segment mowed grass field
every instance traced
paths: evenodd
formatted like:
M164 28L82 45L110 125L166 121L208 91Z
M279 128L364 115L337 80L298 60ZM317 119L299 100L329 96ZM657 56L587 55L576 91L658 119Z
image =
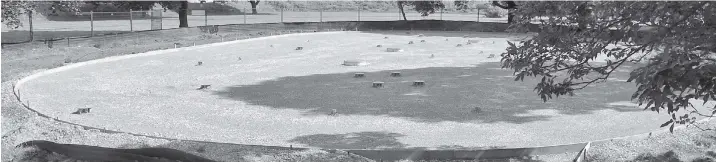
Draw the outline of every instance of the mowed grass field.
M44 102L32 104L34 108L53 117L86 125L128 132L177 138L247 144L333 148L394 148L417 147L519 147L562 144L598 140L649 132L658 128L653 123L664 121L668 117L644 111L627 101L632 91L623 80L628 69L619 72L615 80L593 87L574 97L564 97L543 104L532 91L535 81L513 82L510 71L499 69L496 63L500 57L488 58L489 54L499 54L506 46L506 42L524 39L529 35L513 35L498 33L472 33L421 31L408 34L404 32L339 32L293 35L256 39L221 45L181 49L169 54L147 56L83 66L66 71L55 73L32 80L21 87L23 99ZM69 114L79 107L93 107L92 113L81 115ZM343 60L360 60L366 63L362 66L342 66ZM371 81L385 81L385 87L380 89L370 87ZM410 87L412 80L426 80L425 87ZM403 71L403 77L388 77L389 71ZM384 52L387 47L403 48L403 52ZM366 78L353 78L353 72L366 72ZM200 85L212 85L208 90L196 90ZM333 109L338 110L339 116L326 115ZM480 40L467 46L467 40ZM474 107L480 107L482 111L472 112ZM293 50L300 46L305 50Z

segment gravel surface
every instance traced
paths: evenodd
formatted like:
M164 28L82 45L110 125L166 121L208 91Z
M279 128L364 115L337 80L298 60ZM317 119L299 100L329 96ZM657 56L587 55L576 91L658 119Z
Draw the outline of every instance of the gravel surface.
M537 80L529 78L522 82L514 82L510 71L500 69L499 58L488 58L488 54L497 54L508 45L506 41L527 36L489 33L458 33L426 32L422 37L402 32L382 33L335 32L327 33L298 34L286 37L251 40L230 44L174 50L170 53L138 57L87 65L50 74L28 81L20 87L24 101L44 101L32 104L34 109L60 119L100 128L173 138L262 145L313 147L345 149L459 146L466 147L527 147L565 144L604 139L648 132L657 128L646 124L666 120L664 116L642 111L626 100L634 89L631 84L618 81L604 83L583 91L574 97L563 97L545 103L530 94ZM405 52L387 53L373 44L402 48ZM368 64L361 66L341 66L342 60L362 60ZM93 113L79 115L68 113L82 107L93 107ZM378 89L369 87L372 81L385 81L385 87ZM426 80L428 84L422 87L410 87L413 80ZM469 40L481 41L460 48L452 46ZM351 72L364 72L368 75L362 79L353 78ZM402 77L391 77L386 74L392 71L402 71ZM411 45L406 42L417 39L428 40L418 45ZM613 75L623 80L627 78L627 72ZM212 85L209 89L196 91L197 86ZM327 116L333 108L342 115ZM480 112L472 112L475 107L481 107ZM590 131L603 132L596 135ZM294 47L305 47L301 51ZM203 65L195 66L201 60ZM472 38L462 38L466 34Z
M48 140L63 143L83 144L110 147L129 147L162 146L172 147L189 152L204 152L198 154L218 160L227 161L243 161L235 159L242 159L246 161L318 161L330 159L326 161L354 161L350 159L355 157L344 157L314 150L308 151L288 151L257 146L233 145L229 146L215 145L206 145L226 149L232 146L244 148L225 152L208 149L197 149L172 145L175 141L159 140L133 136L124 134L106 134L52 121L38 116L19 106L12 95L10 88L3 88L2 125L2 161L8 161L26 152L12 146L30 140ZM703 131L693 128L680 129L675 134L665 133L654 133L651 137L644 139L639 138L615 140L600 144L593 145L590 155L594 161L666 161L676 159L683 161L714 159L716 135L713 131ZM3 87L11 87L19 78L51 68L61 66L65 55L69 53L74 54L83 54L75 51L94 51L94 49L86 48L64 49L58 51L40 48L17 50L9 50L3 46ZM566 154L537 157L537 161L569 161L575 155ZM87 58L77 59L81 61L113 55L110 51ZM703 124L709 126L716 125L713 120ZM127 50L146 51L152 49L122 49ZM355 161L365 161L365 159L356 158ZM661 123L649 123L656 126ZM510 161L520 161L514 159Z
M26 141L35 140L46 140L61 143L91 145L95 146L125 148L152 147L168 147L192 153L219 161L311 161L323 159L330 161L368 161L364 158L330 153L315 150L307 151L288 150L263 146L204 144L219 148L215 151L204 151L200 153L196 150L190 149L186 146L201 145L189 142L174 141L155 139L124 134L109 134L91 130L86 130L80 127L54 121L40 116L24 108L16 101L11 88L18 80L27 76L53 68L65 65L65 58L72 58L72 62L81 62L111 56L150 51L164 46L168 47L177 42L184 44L196 43L201 44L217 42L217 38L198 33L184 34L180 35L168 33L162 34L163 37L151 37L159 40L150 40L140 45L134 45L129 48L125 46L110 46L92 47L91 44L87 46L78 46L67 48L56 48L48 49L43 43L36 43L8 46L3 46L2 51L3 55L2 64L2 161L46 161L50 160L67 161L77 161L70 158L55 154L39 153L30 149L23 149L15 148L16 145ZM119 38L111 42L126 42L133 38ZM112 43L107 40L101 43Z

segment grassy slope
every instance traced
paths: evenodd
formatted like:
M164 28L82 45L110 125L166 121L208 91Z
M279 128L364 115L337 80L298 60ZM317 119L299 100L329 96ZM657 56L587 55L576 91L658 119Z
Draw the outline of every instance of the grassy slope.
M667 132L661 133L655 133L645 139L627 139L613 140L605 143L592 146L590 161L596 161L676 161L711 162L716 161L716 130L705 131L692 127L675 131L673 134ZM716 126L716 120L711 120L699 125L711 127Z
M142 42L140 46L129 47L120 45L110 46L103 46L98 49L90 46L71 48L51 49L43 48L41 43L16 47L3 47L2 71L2 103L2 134L2 161L8 161L21 150L13 149L14 145L32 139L56 141L66 143L88 144L109 147L127 146L134 147L145 145L161 145L219 159L234 161L261 160L296 161L324 161L347 160L351 158L340 159L341 155L307 152L294 152L255 146L230 145L232 146L196 144L166 144L167 141L143 138L126 135L108 134L95 132L51 121L40 117L19 106L13 97L9 88L18 79L41 70L62 66L63 59L67 56L79 56L87 54L94 54L88 57L84 57L76 61L85 61L120 54L153 50L157 47L168 47L175 42L180 42L186 44L193 42L200 44L215 42L217 39L198 33L190 35L175 35L167 34L151 36L159 41ZM716 131L702 131L695 128L685 128L673 134L667 133L656 133L647 139L632 139L614 140L603 144L593 145L590 155L594 161L667 161L688 161L700 159L705 162L707 158L716 158ZM565 155L554 158L544 157L537 161L569 161L572 155ZM703 124L706 125L716 125L716 119ZM121 42L129 40L119 40L115 42Z

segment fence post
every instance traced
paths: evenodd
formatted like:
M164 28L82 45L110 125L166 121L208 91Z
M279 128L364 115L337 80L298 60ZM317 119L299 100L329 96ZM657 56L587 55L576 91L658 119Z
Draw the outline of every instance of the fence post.
M358 20L360 23L361 19L361 10L362 6L363 5L359 6L358 11Z
M281 23L284 23L284 8L282 7L280 8L281 12L280 15L281 19Z
M443 16L444 8L441 8L440 15L440 20L443 20Z
M246 13L247 9L246 11L246 7L244 7L243 20L243 24L246 24L247 20L245 19L247 18Z
M480 22L480 8L477 8L477 22Z
M132 9L129 9L129 14L130 20L129 18L130 24L130 31L133 32L133 14Z
M29 26L30 30L29 28L30 41L33 41L34 39L33 25L32 16L33 12L30 10L28 10Z
M322 22L323 11L323 7L320 7L319 12L319 22L321 22L322 24L323 20Z
M159 16L160 20L160 30L164 29L163 28L163 13L162 12L158 12L160 17Z
M208 13L206 9L204 9L204 14L205 22L205 26L208 26Z
M93 23L94 19L93 15L93 11L90 11L91 26L91 36L94 36L94 25Z

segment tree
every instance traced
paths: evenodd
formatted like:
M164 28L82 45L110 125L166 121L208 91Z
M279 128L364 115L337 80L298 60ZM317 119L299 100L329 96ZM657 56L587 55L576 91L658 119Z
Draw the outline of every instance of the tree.
M162 1L158 2L166 9L168 8L170 9L174 9L179 15L180 24L179 25L180 28L188 27L188 1L184 0L185 1L179 1L178 3L173 1Z
M513 11L516 9L517 9L517 4L513 1L504 1L505 4L504 5L499 1L492 1L492 4L495 6L499 7L503 9L507 9L508 11L508 24L512 24L513 23L514 15Z
M615 70L627 62L641 62L643 66L632 71L627 82L634 82L638 88L631 97L646 109L657 112L665 111L672 118L661 126L670 126L672 132L675 124L683 124L694 125L695 116L715 116L716 106L710 107L710 114L695 109L691 100L713 101L716 97L716 15L716 3L707 1L693 2L645 1L604 1L582 2L574 1L556 2L536 1L534 2L520 2L521 5L531 7L515 9L515 24L511 26L511 30L518 31L531 24L531 20L540 16L546 16L539 23L540 31L532 39L515 43L510 42L506 52L502 54L502 67L514 69L517 81L529 76L542 78L541 82L537 84L535 89L544 101L563 95L569 95L592 84L606 81ZM604 63L597 63L596 56L606 56L610 58Z
M153 8L156 3L160 4L164 10L171 10L177 12L179 15L179 28L188 27L188 1L184 0L182 1L107 1L103 3L111 3L116 6L120 8L138 10L148 10Z
M408 2L405 1L397 1L397 3L399 10L400 11L402 16L404 20L404 21L408 21L407 20L404 10L404 4Z
M22 22L21 22L19 17L24 14L31 13L34 9L34 5L32 2L24 1L1 1L2 15L2 21L7 27L15 29L20 27L22 26Z
M185 1L66 1L54 2L52 9L53 11L57 10L66 12L69 11L81 12L79 10L82 4L91 4L96 7L102 5L112 5L120 9L123 9L127 11L132 10L150 10L154 8L155 4L160 4L164 10L171 10L177 12L179 15L179 20L180 22L179 27L188 27L188 1L184 0Z
M438 9L443 9L445 6L442 1L438 0L435 0L431 1L398 1L398 7L402 15L404 20L407 21L407 19L404 10L404 6L413 6L415 10L419 13L421 13L421 16L428 16L429 14L433 14Z
M15 29L24 26L20 20L21 16L26 14L30 14L37 10L38 6L42 6L45 4L49 4L50 9L54 11L58 10L66 12L72 12L76 13L80 12L79 9L82 3L77 1L56 1L52 2L34 1L1 1L2 5L2 21L7 27Z
M250 5L251 3L252 9L252 14L257 14L257 5L259 4L260 0L249 0Z
M454 6L455 6L457 10L463 10L461 11L468 10L470 8L468 4L471 1L463 0L458 0L454 1Z

